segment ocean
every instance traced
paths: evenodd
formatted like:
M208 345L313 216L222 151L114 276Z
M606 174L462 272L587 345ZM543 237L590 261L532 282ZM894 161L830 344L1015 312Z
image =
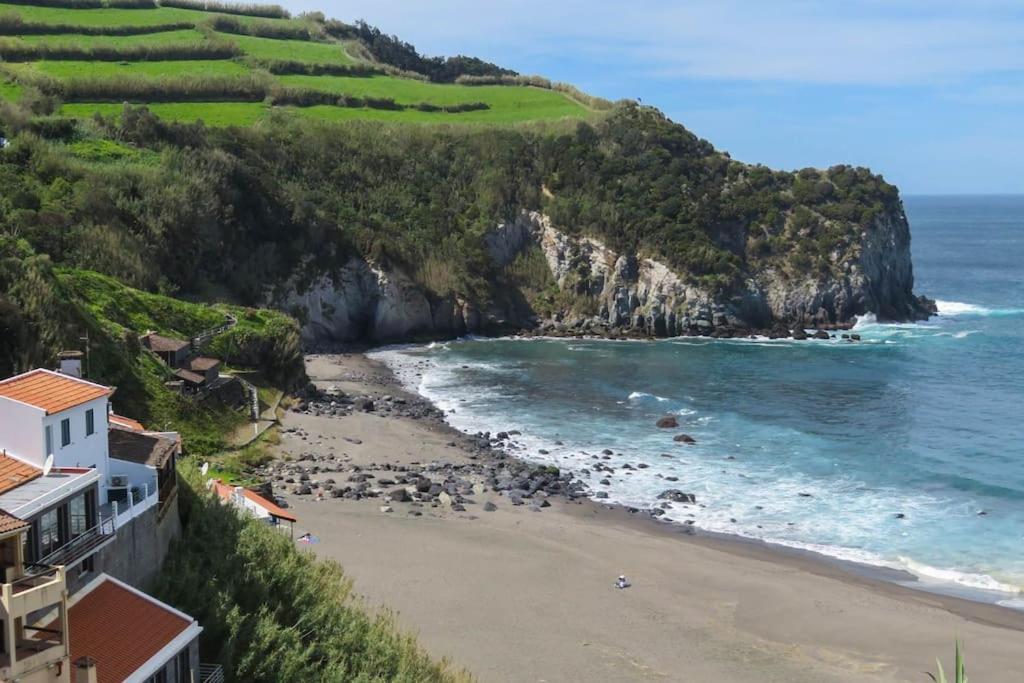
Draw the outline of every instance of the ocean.
M856 323L863 341L719 340L682 338L643 342L501 339L472 339L377 351L405 383L447 411L450 424L467 432L520 430L521 457L579 472L601 461L616 470L584 477L594 491L607 490L608 501L647 508L658 503L657 495L670 487L695 494L698 505L675 505L664 518L710 531L738 535L915 575L917 585L1024 609L1024 220L1024 197L962 197L906 197L905 204L911 225L916 291L938 300L940 316L918 324L879 324L868 316ZM679 429L656 429L655 420L670 413L678 418ZM697 444L678 444L671 437L689 433ZM608 460L595 459L606 448L615 452Z

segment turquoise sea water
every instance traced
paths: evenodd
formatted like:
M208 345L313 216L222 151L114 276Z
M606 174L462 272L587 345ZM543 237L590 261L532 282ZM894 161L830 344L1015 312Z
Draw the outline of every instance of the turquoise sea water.
M666 487L695 493L702 506L676 507L667 516L713 531L738 534L913 573L924 583L991 591L983 596L1016 607L1024 602L1024 436L1024 197L910 197L904 202L911 222L917 291L938 300L941 315L923 324L881 325L868 318L857 323L863 342L672 339L653 342L522 340L471 340L379 352L406 382L450 412L451 424L469 432L520 429L523 456L576 471L596 462L591 456L612 448L610 486L599 485L603 472L588 479L594 491L607 490L612 501L649 508ZM679 430L658 430L653 423L667 412L679 416ZM677 445L670 438L680 431L694 436L696 446ZM622 470L624 462L647 469Z

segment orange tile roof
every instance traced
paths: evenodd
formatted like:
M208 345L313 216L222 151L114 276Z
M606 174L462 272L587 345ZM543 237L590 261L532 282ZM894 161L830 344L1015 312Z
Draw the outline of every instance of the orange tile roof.
M0 381L0 395L45 410L47 415L56 413L113 393L113 388L103 386L45 369L38 369Z
M5 493L17 487L42 475L42 470L19 460L9 456L4 453L0 453L0 494Z
M19 518L4 511L0 510L0 534L6 535L12 532L19 531L23 529L27 529L31 524Z
M297 523L297 518L289 512L272 502L248 489L241 487L241 491L242 495L268 511L271 515ZM214 489L218 496L227 501L231 501L234 490L234 487L222 483L218 480L213 480Z
M144 425L136 420L119 415L111 413L108 418L109 422L118 426L136 431L145 431Z
M189 627L192 622L154 600L143 596L106 577L68 609L69 637L72 662L83 656L96 660L98 683L121 683Z

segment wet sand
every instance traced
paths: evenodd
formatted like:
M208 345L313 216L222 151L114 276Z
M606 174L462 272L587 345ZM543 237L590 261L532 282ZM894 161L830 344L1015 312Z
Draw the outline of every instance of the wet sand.
M382 512L383 499L349 500L285 494L299 518L297 533L309 531L320 539L310 549L340 562L370 604L392 608L402 626L417 633L431 654L448 657L486 681L925 681L938 656L950 670L954 640L964 641L971 680L994 682L1024 680L1024 614L1000 607L912 590L866 576L825 560L754 543L682 533L678 526L662 524L590 501L568 502L555 499L540 512L512 506L506 497L489 490L476 495L465 511L392 502L390 512ZM361 467L473 461L447 428L432 421L365 413L334 417L289 413L283 422L301 432L282 435L281 453L331 453ZM321 388L336 386L351 395L401 395L388 371L359 354L309 357L307 371ZM621 572L634 584L624 591L612 585ZM490 513L482 509L488 500L498 507Z

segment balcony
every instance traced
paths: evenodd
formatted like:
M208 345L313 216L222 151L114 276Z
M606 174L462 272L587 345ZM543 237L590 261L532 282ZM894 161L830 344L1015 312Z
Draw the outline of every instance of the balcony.
M65 589L65 571L63 566L30 565L26 567L26 574L10 583L4 583L0 589L0 605L4 611L4 619L24 617L34 612L48 608L61 603Z
M25 673L48 665L67 657L67 647L62 630L64 597L66 589L64 567L29 565L25 575L11 582L0 585L0 607L7 637L12 638L5 649L13 649L13 655L9 652L0 653L0 680L12 680ZM14 624L23 623L33 614L52 615L55 609L60 619L46 615L40 623L25 624L19 633L11 634L8 629Z
M201 683L225 683L225 676L222 667L218 664L211 664L201 663L199 666L199 679Z
M101 517L99 523L49 554L40 559L40 564L56 566L73 566L83 559L93 554L110 542L116 537L115 517L111 516Z

